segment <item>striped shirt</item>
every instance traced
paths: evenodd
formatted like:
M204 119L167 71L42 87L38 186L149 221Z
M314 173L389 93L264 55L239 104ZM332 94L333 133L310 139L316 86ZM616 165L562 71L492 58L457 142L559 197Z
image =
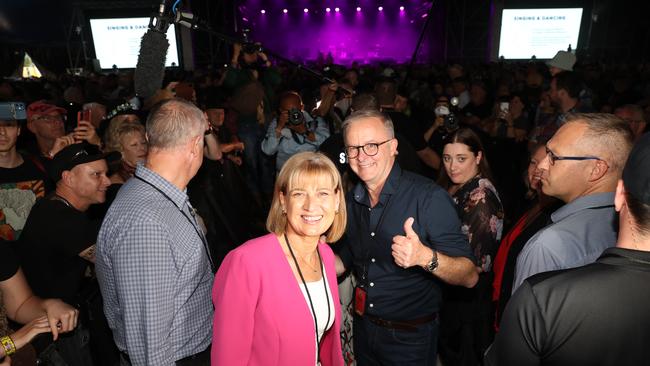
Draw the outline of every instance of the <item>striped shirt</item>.
M138 165L134 177L123 185L105 217L97 242L96 270L104 300L104 310L118 348L127 353L133 365L172 365L176 361L205 350L211 343L213 308L210 295L213 278L207 253L202 240L203 235L194 217L187 195L162 177L142 165Z

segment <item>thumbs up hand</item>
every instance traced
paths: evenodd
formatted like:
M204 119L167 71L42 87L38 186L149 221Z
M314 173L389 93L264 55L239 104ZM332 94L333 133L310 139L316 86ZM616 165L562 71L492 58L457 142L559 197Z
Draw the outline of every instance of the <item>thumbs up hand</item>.
M426 264L426 253L430 250L421 243L418 234L413 229L414 218L410 217L404 222L404 231L405 235L398 235L393 237L392 254L396 264L401 267L406 268L418 265L422 266Z

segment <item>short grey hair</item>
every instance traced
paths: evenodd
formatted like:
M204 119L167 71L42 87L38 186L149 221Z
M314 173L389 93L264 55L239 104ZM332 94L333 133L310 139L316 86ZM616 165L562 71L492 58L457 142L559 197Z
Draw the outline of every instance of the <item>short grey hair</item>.
M388 137L392 139L395 137L394 131L394 127L393 123L391 119L388 115L377 110L367 109L356 111L349 116L345 120L342 125L342 129L344 140L346 136L347 131L352 124L360 120L371 118L375 118L380 120L383 124L388 134Z
M183 145L193 138L203 135L206 127L205 117L203 112L193 104L185 100L177 98L173 98L161 102L153 107L150 112L146 122L146 133L149 147L155 149L172 149Z
M629 125L626 121L612 114L604 113L572 113L567 116L566 123L581 123L586 125L587 129L584 135L584 146L590 150L590 153L597 155L608 163L608 165L619 177L633 145L634 137Z

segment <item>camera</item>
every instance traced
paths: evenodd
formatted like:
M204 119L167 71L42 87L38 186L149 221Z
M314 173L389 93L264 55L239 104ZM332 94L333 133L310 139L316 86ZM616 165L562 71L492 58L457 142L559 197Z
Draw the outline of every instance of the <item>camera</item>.
M296 108L291 108L288 112L288 124L291 125L296 126L302 124L304 121L304 116L301 110Z
M27 119L25 103L13 102L0 102L0 120L22 120Z
M242 48L241 48L244 53L251 54L259 52L261 52L261 45L254 43L250 38L250 34L251 30L245 27L242 31L242 37L243 41L242 44Z
M455 112L459 103L459 99L457 97L453 97L450 101L450 106L448 114L444 116L444 127L449 131L455 131L460 127Z

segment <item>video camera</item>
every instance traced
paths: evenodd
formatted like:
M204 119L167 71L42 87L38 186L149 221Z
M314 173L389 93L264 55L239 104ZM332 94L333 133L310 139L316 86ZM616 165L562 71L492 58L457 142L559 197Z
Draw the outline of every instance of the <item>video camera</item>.
M0 102L0 120L23 120L27 119L26 108L24 103L14 102Z

